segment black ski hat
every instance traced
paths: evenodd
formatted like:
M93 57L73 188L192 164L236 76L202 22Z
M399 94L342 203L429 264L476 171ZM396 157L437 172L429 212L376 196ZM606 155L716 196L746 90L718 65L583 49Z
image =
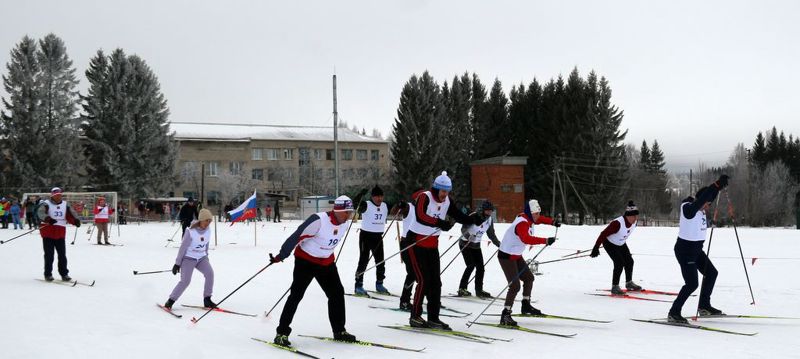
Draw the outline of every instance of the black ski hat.
M372 188L371 192L371 196L382 196L384 195L384 191L377 185L376 185Z
M487 200L481 204L481 210L493 210L495 209L494 206L491 201Z
M629 200L624 213L624 216L634 216L639 215L638 207L636 206L632 200Z

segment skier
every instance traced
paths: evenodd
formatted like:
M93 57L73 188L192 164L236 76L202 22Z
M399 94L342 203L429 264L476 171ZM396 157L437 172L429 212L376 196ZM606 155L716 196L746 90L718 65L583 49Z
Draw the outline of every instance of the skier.
M466 266L460 282L458 293L459 296L471 296L471 294L467 289L468 282L473 270L476 270L475 283L475 295L480 298L490 298L491 294L483 290L484 262L480 246L484 233L488 236L492 243L499 248L500 242L497 237L494 230L492 214L494 210L493 204L488 200L482 203L479 211L475 212L470 215L476 223L480 223L480 225L472 224L462 226L462 236L459 244Z
M382 239L388 215L388 208L387 204L383 202L384 196L384 191L377 185L371 189L370 200L364 202L363 207L360 201L361 197L366 193L366 188L356 198L359 210L362 214L361 230L359 236L359 243L360 255L356 271L355 286L354 290L356 295L367 295L366 291L363 287L363 272L366 268L371 252L376 264L384 261L384 252ZM382 263L377 266L375 288L378 293L389 294L389 291L384 287L383 282L385 275L385 265Z
M448 195L452 188L452 182L445 170L434 181L431 189L420 193L414 199L415 221L411 223L409 231L407 235L413 243L418 243L410 250L409 259L416 275L417 285L414 295L414 299L409 322L412 327L429 328L451 330L450 326L439 319L441 292L440 261L438 247L438 237L441 232L449 231L454 225L445 219L448 215L457 222L463 224L478 224L470 217L458 210L455 205L451 206L451 200ZM422 319L422 309L423 295L427 298L428 302L427 306L428 320Z
M109 216L114 213L114 209L107 205L105 198L101 196L102 197L98 197L97 202L93 211L95 225L97 229L97 244L103 244L101 241L101 234L104 236L105 244L108 245L110 244L108 238L108 230Z
M182 231L182 236L185 234L186 228L190 226L193 221L198 218L198 210L192 197L188 197L187 202L181 208L179 214L179 220L181 221Z
M399 309L410 312L412 307L411 302L411 296L414 282L416 282L416 275L410 261L409 250L402 251L413 243L413 239L408 236L411 224L416 221L413 203L404 201L397 204L392 211L396 214L403 217L401 237L399 241L401 253L401 262L405 264L406 275L402 292L400 298ZM411 197L414 198L423 191L419 187Z
M77 214L68 204L67 202L62 200L62 190L57 187L51 188L51 198L42 202L38 207L39 214L39 218L43 218L43 223L40 227L40 232L43 241L44 257L44 279L47 281L53 281L52 271L54 256L54 251L58 253L58 271L63 281L71 281L72 279L68 274L65 240L67 222L72 224L76 227L80 227L81 223Z
M541 208L537 200L532 199L525 204L524 212L519 214L505 233L497 257L507 280L510 284L506 296L504 309L501 315L500 325L516 326L517 324L511 316L513 304L520 287L519 281L523 281L523 293L521 313L531 315L542 315L541 311L531 305L530 300L534 276L521 256L526 246L540 244L551 245L556 241L555 237L544 238L534 236L534 224L550 224L556 227L560 227L559 221L540 215Z
M213 218L212 213L207 209L203 209L199 211L198 220L193 222L183 236L181 245L171 272L175 275L181 273L180 280L171 293L164 305L167 309L171 309L176 300L178 300L190 283L194 269L196 269L204 275L205 279L204 290L203 294L204 300L204 307L209 308L216 308L216 304L211 299L214 282L214 272L208 257L208 250L209 244L212 234L209 226Z
M639 214L637 206L630 200L623 215L611 221L601 233L591 251L590 256L592 259L600 255L599 248L601 244L612 260L614 265L612 275L612 282L611 293L614 295L623 295L626 293L619 287L619 282L622 271L625 270L626 282L626 289L630 291L641 291L642 287L633 282L632 276L634 261L627 245L626 241L636 227Z
M689 197L680 205L679 233L674 249L675 256L680 266L682 275L685 283L679 292L668 313L668 322L688 324L688 322L681 314L682 307L687 299L698 287L697 272L703 273L704 277L699 298L698 314L702 316L707 315L720 315L725 313L711 306L710 299L718 273L715 267L703 250L703 244L706 237L707 221L706 212L720 191L728 185L729 176L722 174L716 182L697 191L695 198Z
M302 223L295 232L286 239L277 256L269 255L271 263L278 263L287 258L294 249L295 263L290 293L282 312L274 343L282 346L291 347L288 337L292 330L290 325L299 304L312 280L316 279L328 299L328 315L335 340L355 342L356 337L345 330L346 315L345 310L344 291L337 269L333 252L349 226L353 207L352 200L346 196L335 198L333 211L314 213Z

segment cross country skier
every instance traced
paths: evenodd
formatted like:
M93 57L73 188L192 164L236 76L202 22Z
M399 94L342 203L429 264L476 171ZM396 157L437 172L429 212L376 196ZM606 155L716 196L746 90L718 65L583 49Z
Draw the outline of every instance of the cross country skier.
M94 219L95 225L97 229L97 244L103 244L101 241L101 236L104 236L105 244L108 245L110 244L108 238L109 216L114 214L114 209L109 207L106 202L105 197L101 196L97 198L97 203L93 209Z
M54 256L54 252L57 252L58 258L58 271L63 281L72 281L68 273L65 240L67 222L79 228L81 223L77 213L68 205L67 201L62 200L63 191L58 187L51 188L51 198L42 202L38 208L38 218L43 218L42 223L47 225L40 226L40 233L43 241L44 257L44 279L47 281L53 281L52 271Z
M366 191L366 189L355 198L358 203L359 212L362 213L361 230L359 234L359 246L360 254L358 264L356 269L355 286L354 291L356 295L367 295L366 291L363 287L363 272L366 268L369 260L370 252L376 264L384 261L384 252L382 239L388 215L388 208L387 204L383 202L384 196L384 191L377 185L371 190L370 199L361 204L361 198ZM378 293L389 294L389 291L384 287L383 282L385 275L385 265L382 263L377 265L376 272L376 279L375 288Z
M346 196L341 196L335 199L333 211L316 213L307 218L283 244L277 257L270 254L270 261L275 264L287 258L294 248L295 263L290 293L282 312L274 343L283 346L292 346L288 338L292 330L290 325L299 304L312 280L316 279L328 299L328 315L335 340L355 342L356 337L345 330L346 317L345 312L344 290L337 269L333 252L348 228L353 210L352 200Z
M519 281L523 282L523 296L521 310L521 314L542 315L541 311L531 305L530 300L534 276L522 256L525 246L540 244L551 245L556 241L555 237L544 238L534 236L534 224L549 224L560 228L559 221L540 215L541 208L537 200L533 199L525 204L524 212L518 215L505 233L499 249L497 257L507 280L510 284L506 296L505 307L502 313L500 323L501 325L516 326L517 324L511 316L513 304L520 287Z
M209 226L213 218L212 213L207 209L203 209L199 211L198 219L191 224L184 233L181 246L178 252L175 263L172 269L174 275L181 273L181 279L171 293L167 301L163 306L170 310L177 299L178 300L190 283L194 268L204 274L205 280L203 295L204 299L204 307L209 308L216 308L217 306L211 299L214 282L214 272L208 257L208 248L212 233Z
M411 224L416 221L414 207L413 203L404 201L397 204L393 209L396 214L403 217L401 237L400 239L401 261L405 264L406 274L402 292L400 298L399 308L405 311L411 311L411 297L414 282L416 282L416 275L410 260L409 250L402 251L413 243L413 238L408 236ZM422 188L415 191L411 198L413 198L422 193Z
M599 248L601 244L613 262L612 282L611 293L615 295L623 295L626 293L619 287L619 282L622 271L625 270L626 282L626 289L630 291L641 291L643 288L632 281L632 276L634 261L627 245L626 241L636 227L639 213L637 206L630 200L623 215L611 221L605 229L600 234L590 254L592 259L600 255Z
M458 293L459 296L470 296L471 294L467 289L468 282L473 270L476 270L475 283L476 296L480 298L490 298L491 294L483 290L484 262L480 246L484 232L496 247L500 248L500 242L496 236L493 224L492 214L494 210L494 206L490 201L486 200L481 205L480 210L470 215L476 224L462 225L462 238L459 243L466 266L460 282Z
M452 228L453 224L445 219L447 215L451 217L457 222L463 224L476 224L473 219L451 205L449 194L452 188L452 182L444 170L441 175L435 178L432 188L417 195L414 200L415 221L411 223L410 229L407 236L416 244L409 252L409 259L416 275L417 283L412 309L409 322L412 327L432 328L450 330L450 327L439 319L441 292L440 261L438 247L438 236L442 231L446 232ZM427 306L428 320L422 319L422 309L423 295L427 298L428 302Z
M680 205L679 233L674 249L675 256L680 266L682 275L685 282L668 313L668 321L675 323L689 323L681 314L682 307L688 298L698 287L697 272L703 273L704 277L699 298L698 315L718 315L724 313L711 305L710 299L718 272L703 250L703 245L706 237L707 221L706 212L720 191L728 185L729 176L721 175L717 181L706 187L701 188L697 193L695 198L689 197Z

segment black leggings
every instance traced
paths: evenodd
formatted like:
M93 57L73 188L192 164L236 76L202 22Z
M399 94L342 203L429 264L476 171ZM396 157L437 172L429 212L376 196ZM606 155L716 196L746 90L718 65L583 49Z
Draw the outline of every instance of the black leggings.
M461 253L465 263L466 267L462 276L459 287L466 289L473 270L476 270L475 281L475 287L476 293L482 291L483 289L484 265L482 253L480 246L473 246L470 244L466 244L467 248L463 249ZM463 240L459 245L466 243Z
M363 271L366 269L371 253L374 258L375 263L383 262L384 258L384 254L382 238L382 233L378 233L361 230L359 236L359 244L360 254L356 272L356 285L361 286L363 283ZM377 265L376 272L376 281L382 283L385 277L385 265L382 263Z
M283 309L280 319L279 325L276 331L280 334L288 336L291 332L290 325L296 312L299 303L302 299L307 288L313 279L316 279L328 299L328 314L331 327L334 333L340 332L345 330L345 311L344 290L335 264L324 266L313 263L307 260L295 257L295 265L293 275L293 281L290 288L290 294Z
M632 281L632 274L634 262L626 242L621 246L615 245L606 239L603 243L603 247L612 260L614 265L612 277L612 285L618 285L623 268L625 270L626 282Z
M697 271L704 275L699 300L699 307L706 307L710 306L710 299L717 276L718 272L703 250L703 245L704 241L689 241L678 238L674 248L675 256L680 266L682 275L685 282L674 302L670 310L670 313L680 314L683 306L687 299L698 288L698 280Z
M426 248L415 246L410 250L409 258L417 280L417 285L414 295L411 318L422 316L422 309L423 297L427 298L427 312L429 321L438 321L439 317L441 293L440 261L438 248ZM416 236L411 231L408 236Z
M414 248L401 252L401 261L404 263L406 271L406 275L402 292L400 299L400 303L410 303L413 286L414 282L416 282L416 276L412 265L410 260L410 256L409 252ZM413 240L407 239L403 236L400 241L400 250L404 249L410 245L413 244Z

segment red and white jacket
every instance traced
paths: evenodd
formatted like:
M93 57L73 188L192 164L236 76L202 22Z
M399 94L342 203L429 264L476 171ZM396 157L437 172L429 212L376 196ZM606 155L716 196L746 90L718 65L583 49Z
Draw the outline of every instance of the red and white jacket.
M94 217L94 223L105 223L109 222L109 217L114 214L114 209L107 205L103 206L95 206L93 211Z
M39 207L39 218L43 218L40 230L41 238L57 239L64 240L66 233L66 227L67 223L75 225L81 221L78 216L65 200L58 203L53 203L52 200L44 200ZM50 224L51 220L55 220L55 224Z

